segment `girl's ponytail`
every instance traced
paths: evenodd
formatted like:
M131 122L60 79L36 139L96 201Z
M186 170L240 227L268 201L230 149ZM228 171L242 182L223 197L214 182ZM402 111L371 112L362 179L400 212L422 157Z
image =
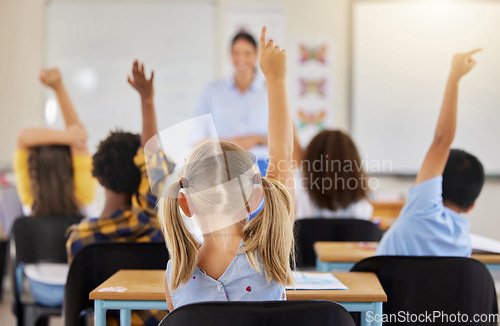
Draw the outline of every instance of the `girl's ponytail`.
M196 263L196 254L200 246L185 225L180 211L178 197L180 189L180 185L177 181L170 188L166 197L160 201L160 209L163 213L160 219L162 229L171 258L171 273L170 280L168 280L170 288L173 290L177 289L181 284L187 282L193 271Z
M294 264L294 251L293 228L290 221L290 214L292 214L293 205L290 194L282 184L274 179L262 178L262 186L264 190L264 194L265 202L263 210L253 219L244 226L243 231L243 246L252 267L259 271L259 266L261 265L268 281L272 279L279 283L286 285L293 284L293 277L291 264Z

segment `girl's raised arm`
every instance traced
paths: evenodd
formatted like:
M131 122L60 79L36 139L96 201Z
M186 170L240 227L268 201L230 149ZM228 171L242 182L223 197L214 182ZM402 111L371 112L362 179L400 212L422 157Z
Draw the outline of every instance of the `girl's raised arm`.
M39 76L40 82L44 85L52 89L56 95L61 109L65 124L66 128L74 124L80 124L80 121L70 98L64 85L60 71L56 68L49 68L47 69L42 69Z
M24 129L19 132L17 142L18 149L26 149L31 147L47 145L69 145L74 153L83 154L88 154L87 144L86 146L87 134L84 127L80 122L67 92L62 81L61 74L57 68L50 69L42 69L40 75L40 80L44 85L53 89L58 99L66 126L66 130L56 130L45 128L36 128Z
M87 133L81 124L75 124L64 130L59 130L44 128L36 128L24 129L19 132L17 140L17 149L26 149L33 147L47 145L65 145L69 146L73 149L74 147L81 149L86 148Z
M275 45L273 39L266 43L266 27L264 26L261 33L260 40L259 63L267 82L269 110L268 129L269 164L267 173L267 177L275 179L284 184L294 199L294 185L292 161L293 147L293 124L289 106L286 85L286 51Z
M40 82L54 91L61 109L66 129L66 134L70 134L74 131L80 132L83 130L85 133L85 129L80 120L77 114L70 97L63 82L61 74L58 68L50 68L46 69L42 69L39 76ZM71 147L73 153L88 155L88 149L86 141L80 141L78 142L67 142ZM71 138L78 137L75 135L71 135Z

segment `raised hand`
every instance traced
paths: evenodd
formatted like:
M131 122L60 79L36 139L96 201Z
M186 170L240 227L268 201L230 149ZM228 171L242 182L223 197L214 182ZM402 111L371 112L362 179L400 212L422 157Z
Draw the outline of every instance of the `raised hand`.
M144 70L144 64L134 60L132 71L132 76L128 75L128 81L130 85L138 91L141 97L142 107L142 122L141 145L144 146L149 139L157 134L156 118L153 98L154 96L154 89L153 85L154 71L152 71L149 79L146 78Z
M80 148L86 146L86 142L88 137L88 135L83 125L79 124L73 124L67 128L66 131L69 140L72 145Z
M268 100L268 132L267 139L269 151L269 164L266 177L279 182L286 187L292 197L290 201L294 202L294 185L292 160L293 150L293 124L291 114L289 107L286 85L286 52L275 45L272 39L266 45L266 27L263 26L260 38L259 63L267 82ZM290 226L293 227L294 217L290 213Z
M40 72L39 78L42 83L43 84L53 89L59 88L62 84L62 79L60 71L56 68L50 68L46 69L42 69Z
M266 45L266 29L265 25L262 29L260 38L259 51L259 64L263 73L265 77L268 82L274 80L286 80L286 50L281 50L279 46L275 44L273 39L269 40Z
M154 95L154 89L153 85L154 71L152 71L150 79L146 78L144 70L144 63L139 64L138 60L135 60L133 64L132 77L129 74L128 79L129 84L138 91L140 95L143 100L148 99L152 99Z
M474 54L483 49L476 49L469 52L456 54L453 58L452 65L443 100L436 128L434 135L434 139L426 155L416 179L416 184L420 183L443 174L448 158L450 151L451 145L455 137L457 125L457 111L458 103L459 81L466 74L475 66L476 62L473 58Z
M452 66L450 75L454 77L459 79L469 72L476 64L476 61L473 59L473 55L483 50L479 48L466 53L459 53L454 56L452 62Z

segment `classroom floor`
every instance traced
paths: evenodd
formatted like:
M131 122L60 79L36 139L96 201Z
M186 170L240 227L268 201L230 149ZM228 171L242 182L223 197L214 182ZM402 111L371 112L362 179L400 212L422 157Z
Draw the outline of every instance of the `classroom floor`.
M5 276L3 286L3 294L2 299L0 303L0 325L5 326L16 326L16 318L12 311L12 295L11 286L8 277ZM50 320L49 326L62 326L63 324L62 317L52 317Z

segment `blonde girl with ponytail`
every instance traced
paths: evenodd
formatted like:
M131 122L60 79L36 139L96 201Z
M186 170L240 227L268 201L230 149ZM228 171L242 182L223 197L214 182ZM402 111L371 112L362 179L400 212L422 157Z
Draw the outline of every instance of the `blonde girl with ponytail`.
M227 141L209 140L199 144L187 158L179 177L179 181L170 187L160 201L159 216L171 259L167 265L165 276L166 300L170 311L185 304L203 301L241 301L286 300L285 285L294 283L290 259L293 255L293 227L294 189L292 168L293 128L286 90L286 52L275 45L273 39L266 43L266 28L263 27L260 39L260 66L267 80L269 108L268 143L270 156L267 177L261 177L252 157L239 146ZM203 235L203 245L199 244L184 223L183 214L197 223Z

